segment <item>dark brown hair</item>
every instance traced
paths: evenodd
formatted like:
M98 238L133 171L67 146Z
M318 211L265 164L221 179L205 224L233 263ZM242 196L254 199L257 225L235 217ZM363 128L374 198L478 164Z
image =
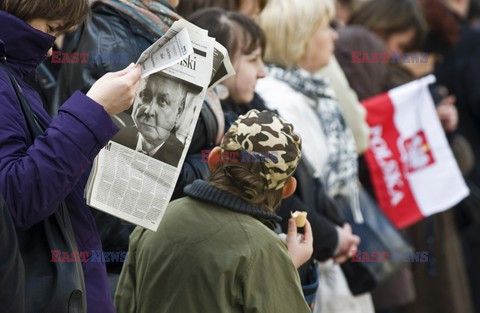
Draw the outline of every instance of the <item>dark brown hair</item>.
M419 0L420 3L423 8L425 16L429 29L425 50L426 51L434 51L440 50L446 47L450 47L456 44L460 38L460 22L450 10L442 1L436 0Z
M251 53L259 47L264 51L266 42L265 35L259 26L250 18L240 13L227 11L220 8L207 8L195 12L189 19L192 23L204 29L208 30L209 36L213 37L228 50L232 62L239 52L245 54Z
M369 29L381 37L386 40L392 35L396 33L401 33L413 29L415 32L415 36L410 45L406 50L414 50L420 48L426 34L426 23L421 8L416 0L372 0L365 3L353 12L349 24L354 24L363 26Z
M0 2L0 9L5 11L27 22L37 18L41 18L52 21L55 20L60 20L65 23L53 30L60 33L71 30L76 26L84 21L90 14L89 0L4 0Z

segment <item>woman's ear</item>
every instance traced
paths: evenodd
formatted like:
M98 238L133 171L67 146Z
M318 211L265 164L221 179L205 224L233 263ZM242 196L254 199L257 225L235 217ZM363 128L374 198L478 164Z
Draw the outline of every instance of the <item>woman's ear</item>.
M217 167L219 166L220 162L220 152L221 150L219 146L216 146L210 153L208 157L208 166L211 172L214 172Z
M289 197L294 194L295 190L296 190L297 184L296 178L292 176L293 177L290 177L283 188L282 193L282 199L288 198Z

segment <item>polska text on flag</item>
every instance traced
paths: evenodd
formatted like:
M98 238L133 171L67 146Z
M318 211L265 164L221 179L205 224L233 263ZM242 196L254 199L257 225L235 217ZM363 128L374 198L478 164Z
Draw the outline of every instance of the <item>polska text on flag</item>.
M468 195L469 191L462 176L446 138L436 112L433 100L428 89L428 84L435 82L435 76L431 75L398 87L387 92L366 100L362 103L367 110L367 121L371 131L369 148L365 155L376 196L383 211L397 227L402 228L413 224L430 215L449 209Z

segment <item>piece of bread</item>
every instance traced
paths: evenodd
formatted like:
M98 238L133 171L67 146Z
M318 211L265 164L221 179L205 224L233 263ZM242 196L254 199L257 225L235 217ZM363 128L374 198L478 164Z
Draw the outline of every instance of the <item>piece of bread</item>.
M297 227L304 227L306 223L307 217L307 212L303 211L294 211L296 212L291 213L291 217L294 218L295 222Z

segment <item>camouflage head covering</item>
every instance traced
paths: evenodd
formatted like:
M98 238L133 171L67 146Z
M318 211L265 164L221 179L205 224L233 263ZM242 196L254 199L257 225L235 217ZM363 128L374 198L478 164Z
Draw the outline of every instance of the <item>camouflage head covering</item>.
M272 112L266 111L251 110L245 114L239 117L225 134L220 146L222 154L227 153L236 153L241 159L226 162L222 161L225 172L228 176L228 168L232 166L244 166L245 162L254 162L258 163L258 173L253 173L265 179L265 185L263 190L256 190L247 186L242 186L247 194L254 196L266 191L277 190L283 188L288 179L294 172L298 164L301 157L301 139L299 135L294 133L293 125Z

